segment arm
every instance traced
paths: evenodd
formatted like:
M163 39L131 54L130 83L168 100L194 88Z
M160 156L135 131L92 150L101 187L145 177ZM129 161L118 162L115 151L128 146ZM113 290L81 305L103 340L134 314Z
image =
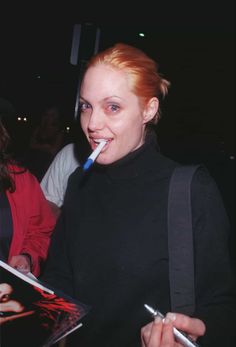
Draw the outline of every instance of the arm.
M198 343L202 346L225 346L230 347L235 345L236 307L235 281L231 266L229 254L229 244L230 228L228 218L218 189L215 183L206 171L199 171L194 177L192 187L192 209L194 237L195 273L196 309L194 316L199 318L199 320L175 313L176 319L168 322L164 324L158 320L142 328L141 335L143 347L161 347L163 343L167 341L167 346L175 346L173 340L172 325L189 334L195 339L199 336ZM206 330L204 336L201 326L204 323Z
M31 187L31 191L34 197L33 202L34 200L33 206L31 210L32 213L29 219L29 223L28 230L25 236L24 243L21 253L25 253L30 255L32 260L32 272L38 275L40 271L40 267L41 263L45 261L47 257L51 237L56 221L46 200L41 190L40 186L38 182L34 182Z
M193 180L192 189L192 209L194 233L196 286L196 311L194 315L203 320L206 325L206 333L204 337L200 339L200 344L204 345L225 346L234 346L236 337L235 331L236 321L236 303L235 278L232 269L229 250L230 227L227 215L218 189L215 183L206 171L199 171Z
M72 257L71 249L73 249L74 241L74 227L72 228L71 224L73 218L70 214L73 206L74 206L74 200L73 195L77 195L77 191L76 187L78 184L79 178L76 171L70 177L68 184L67 192L65 197L65 201L59 218L57 222L56 227L53 233L46 265L43 275L42 280L70 295L74 296L73 289L73 285L72 270L70 260L71 255ZM76 228L76 234L78 231Z
M64 208L61 213L55 228L49 250L48 257L44 271L41 280L42 280L52 286L52 287L60 289L67 294L72 295L72 289L73 283L71 275L67 249L68 249L68 236L66 230L65 221Z
M8 259L10 265L19 267L23 262L19 263L19 256L21 261L28 260L26 255L29 255L32 263L32 271L35 276L39 276L41 263L46 260L49 245L51 237L56 221L47 201L44 196L37 179L27 171L22 174L15 175L16 190L13 194L9 194L11 205L14 229L14 233L10 251L9 260Z

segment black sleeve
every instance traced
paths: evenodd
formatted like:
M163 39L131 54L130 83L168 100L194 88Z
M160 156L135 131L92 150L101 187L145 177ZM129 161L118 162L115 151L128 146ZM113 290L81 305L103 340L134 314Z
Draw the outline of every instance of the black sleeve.
M56 290L58 289L69 295L73 295L72 286L72 281L70 268L70 264L67 253L67 240L65 236L66 232L65 231L64 218L65 218L63 210L59 218L53 233L48 255L44 270L41 277L40 276L40 280L49 285Z
M205 335L199 342L204 346L225 346L230 347L236 345L236 302L235 279L229 250L230 230L229 220L220 194L217 185L205 169L200 169L193 178L192 187L192 208L194 235L195 258L196 308L195 316L199 317L205 322L207 330Z
M77 193L76 187L79 181L78 176L78 170L75 171L69 178L65 197L63 207L55 228L53 232L47 260L43 273L40 279L44 282L52 286L53 288L61 290L68 295L73 296L73 283L72 268L70 260L70 251L73 246L73 239L71 227L67 220L71 218L71 216L68 216L68 211L70 212L71 208L74 204L74 197Z

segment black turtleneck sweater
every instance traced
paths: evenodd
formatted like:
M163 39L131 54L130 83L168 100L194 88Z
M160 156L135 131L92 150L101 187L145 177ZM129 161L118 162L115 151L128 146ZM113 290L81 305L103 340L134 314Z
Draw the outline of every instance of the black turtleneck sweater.
M85 173L79 167L70 177L63 210L55 230L44 277L45 281L91 306L91 310L84 320L83 327L68 337L68 346L118 347L140 347L140 328L151 320L144 307L145 303L158 308L165 313L170 310L168 272L167 227L167 202L169 182L172 171L177 164L158 153L152 144L146 144L112 165L102 166L95 164L90 171ZM228 307L233 307L233 300L229 299L230 284L231 278L227 248L228 222L217 187L207 172L203 171L197 174L192 183L194 236L196 255L195 263L196 269L196 289L197 305L196 316L203 318L209 328L209 338L225 322L215 318L217 314L228 318ZM235 310L227 325L235 322ZM217 303L217 310L210 307L212 303Z

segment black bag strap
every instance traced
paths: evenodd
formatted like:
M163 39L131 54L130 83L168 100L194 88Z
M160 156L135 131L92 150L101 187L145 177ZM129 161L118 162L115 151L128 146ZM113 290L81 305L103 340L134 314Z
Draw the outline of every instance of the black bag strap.
M174 312L180 312L188 315L192 315L195 309L195 296L194 273L194 258L193 239L192 224L191 201L191 183L193 175L200 166L201 165L184 165L175 168L170 181L168 201L168 236L169 258L169 272L170 290L171 310Z

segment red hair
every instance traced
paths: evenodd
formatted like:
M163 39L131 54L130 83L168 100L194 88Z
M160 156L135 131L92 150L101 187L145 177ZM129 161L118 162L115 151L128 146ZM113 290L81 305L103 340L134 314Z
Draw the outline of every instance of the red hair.
M101 64L105 64L110 66L113 68L126 72L129 77L132 92L139 97L144 105L153 97L158 97L156 98L164 97L167 93L170 82L162 78L158 71L158 66L156 62L148 56L141 50L135 47L122 43L118 43L113 46L93 56L88 63L87 68ZM160 111L158 111L151 123L157 123L160 116Z

